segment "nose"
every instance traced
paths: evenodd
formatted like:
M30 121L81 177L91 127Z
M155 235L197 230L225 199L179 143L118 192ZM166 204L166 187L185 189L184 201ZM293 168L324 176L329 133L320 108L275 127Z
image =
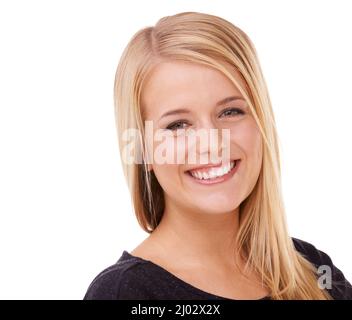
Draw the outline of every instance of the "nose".
M196 163L205 164L211 163L216 164L226 160L227 155L229 155L229 144L226 142L229 142L229 137L224 130L218 127L216 122L212 119L207 117L202 119L197 127L192 133L191 140L189 147L189 152L193 152L196 157Z

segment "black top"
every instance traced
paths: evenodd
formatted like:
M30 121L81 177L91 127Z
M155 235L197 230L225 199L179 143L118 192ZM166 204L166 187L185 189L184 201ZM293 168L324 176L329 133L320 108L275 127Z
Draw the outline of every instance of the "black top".
M107 268L97 275L90 285L83 300L148 300L152 299L159 300L233 300L203 291L182 280L155 263L132 255L124 250L121 256L115 264ZM352 287L343 274L332 262L329 256L325 253L317 249L311 244L292 237L296 250L300 253L318 268L320 265L327 265L331 267L332 281L332 288L327 290L334 299L347 299L352 300ZM268 295L260 300L267 300L271 298ZM326 271L317 275L317 277L325 274Z

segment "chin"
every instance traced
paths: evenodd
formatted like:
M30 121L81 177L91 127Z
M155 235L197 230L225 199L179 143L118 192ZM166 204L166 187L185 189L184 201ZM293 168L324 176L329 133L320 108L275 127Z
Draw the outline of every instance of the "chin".
M206 214L218 214L231 213L235 211L239 207L239 203L234 203L234 201L224 202L225 201L219 202L211 202L211 203L207 201L206 203L198 204L200 205L196 207L198 207L200 212L202 212Z

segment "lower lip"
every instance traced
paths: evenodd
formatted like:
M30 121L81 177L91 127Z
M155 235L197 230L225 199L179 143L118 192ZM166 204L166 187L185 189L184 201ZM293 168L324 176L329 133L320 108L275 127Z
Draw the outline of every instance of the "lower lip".
M237 171L240 164L241 160L236 160L235 165L228 173L222 176L214 178L215 179L198 179L194 177L188 172L185 173L195 182L199 184L206 185L210 185L220 183L229 180Z

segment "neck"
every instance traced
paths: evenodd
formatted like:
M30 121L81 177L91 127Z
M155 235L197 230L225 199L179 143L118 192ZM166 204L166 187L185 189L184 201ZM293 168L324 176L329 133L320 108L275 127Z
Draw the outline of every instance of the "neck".
M149 237L153 238L160 248L166 253L173 253L182 255L182 258L186 258L194 264L200 264L204 261L212 261L215 263L228 263L232 264L235 257L236 242L235 241L239 226L239 207L231 212L221 213L211 213L198 212L183 208L173 205L167 204L161 222Z

